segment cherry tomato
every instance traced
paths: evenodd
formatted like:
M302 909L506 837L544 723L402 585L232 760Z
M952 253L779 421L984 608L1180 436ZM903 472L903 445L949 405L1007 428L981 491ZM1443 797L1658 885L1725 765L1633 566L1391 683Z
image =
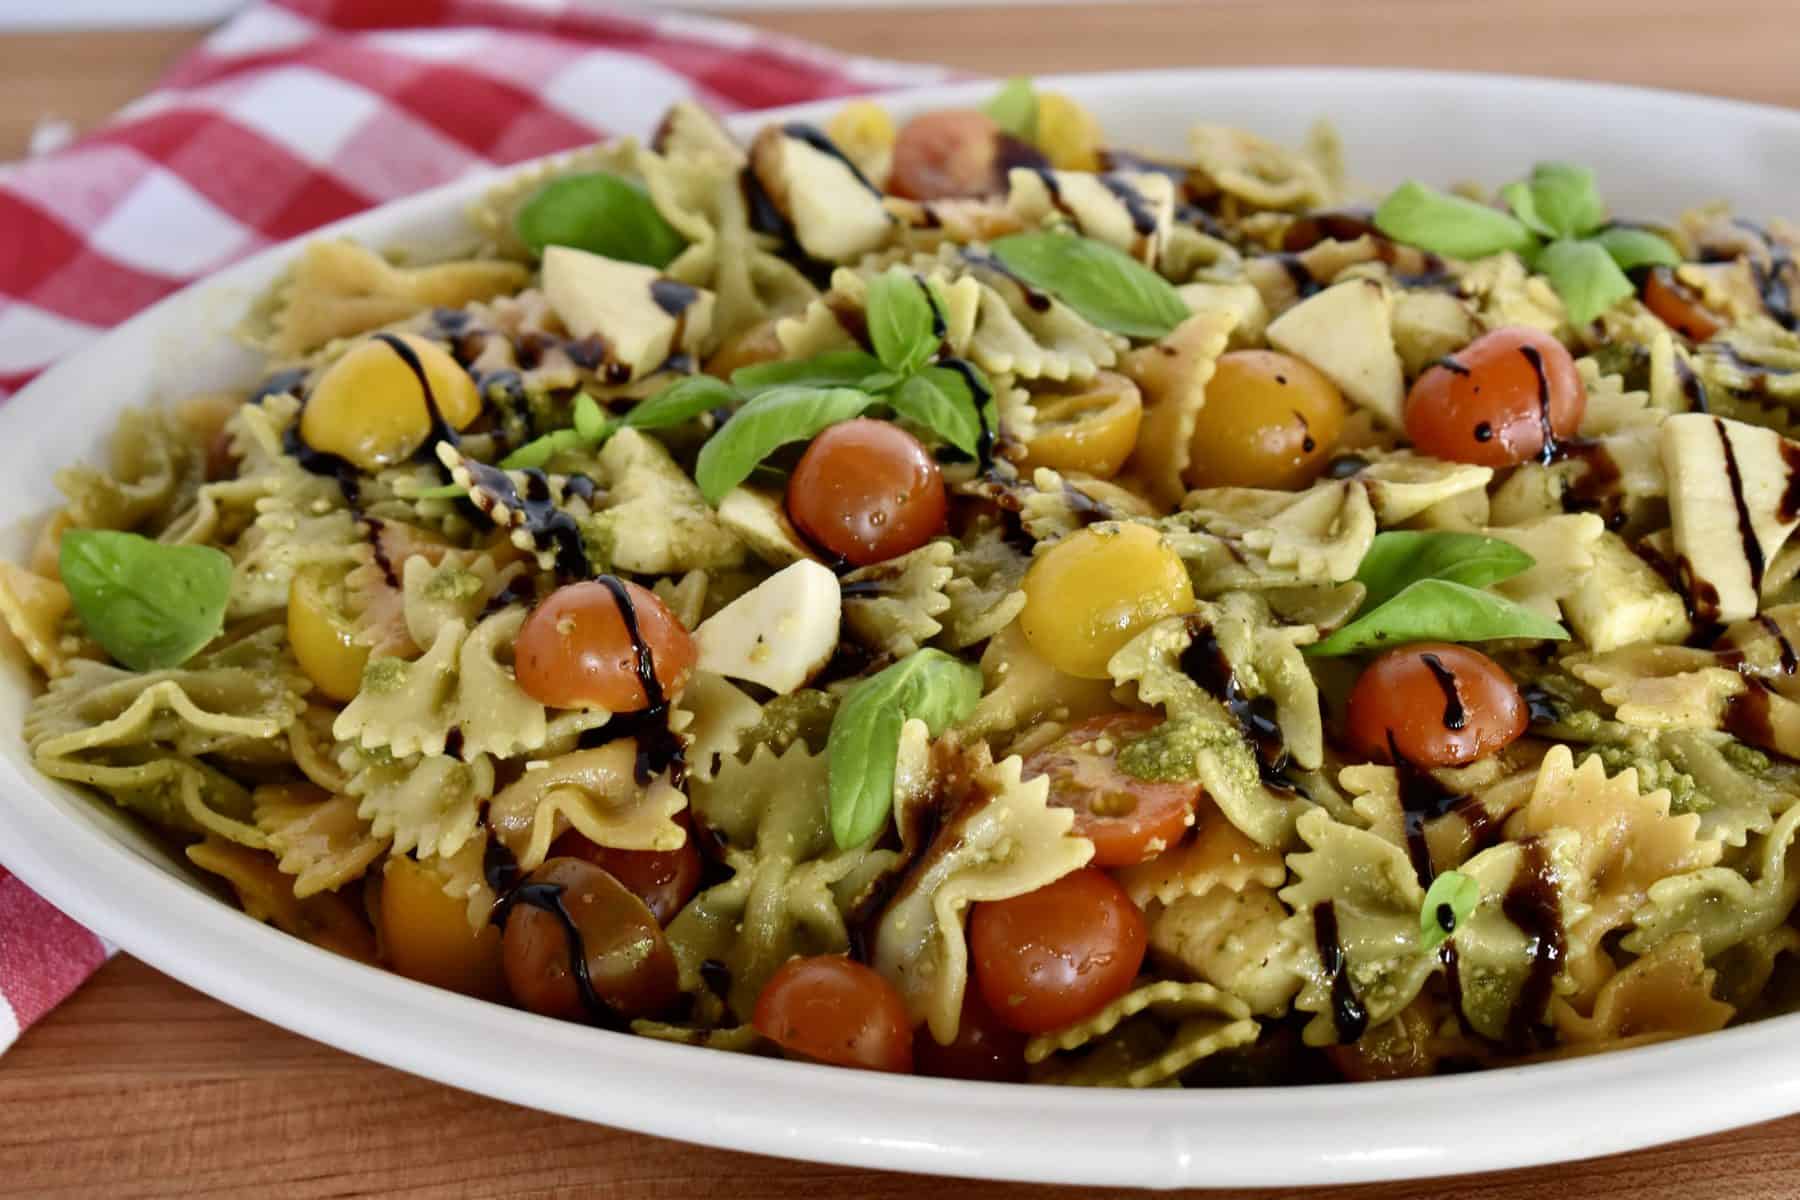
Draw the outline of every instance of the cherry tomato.
M921 442L892 422L858 417L832 426L813 439L790 478L786 494L788 515L803 535L825 551L859 567L904 555L945 530L947 499L941 472Z
M789 960L772 975L757 997L752 1022L756 1030L791 1054L831 1065L901 1073L912 1072L913 1044L910 1020L900 994L883 976L869 967L837 954Z
M1124 744L1151 731L1161 723L1160 717L1146 713L1115 713L1091 718L1072 727L1056 740L1031 754L1023 764L1023 778L1050 776L1049 804L1076 810L1075 833L1094 842L1093 866L1118 867L1144 862L1179 840L1192 820L1201 791L1199 783L1147 781L1128 775L1117 766L1116 754Z
M384 869L377 919L383 958L400 975L466 994L498 999L505 994L501 931L489 924L472 930L466 900L451 895L446 889L447 880L435 858L422 863L404 854L388 856Z
M568 830L551 845L551 856L577 858L604 869L644 902L660 924L666 926L698 889L704 867L690 828L688 838L679 849L668 851L631 851L599 846L577 830ZM688 828L685 814L677 820Z
M999 1021L981 998L978 987L966 987L956 1037L949 1045L940 1045L925 1026L918 1027L914 1039L915 1071L922 1075L993 1082L1024 1082L1026 1075L1025 1050L1027 1038Z
M1084 679L1106 679L1109 659L1137 633L1166 616L1193 610L1195 602L1191 578L1183 561L1157 530L1145 524L1104 522L1067 535L1036 555L1021 585L1027 598L1019 626L1031 649L1057 670Z
M1000 128L988 115L968 108L927 112L908 121L898 132L887 189L895 195L919 201L988 195L1003 191L1005 181L999 164Z
M536 701L555 708L600 708L612 712L640 711L651 704L638 673L638 654L615 594L606 583L589 580L560 587L537 606L521 627L515 643L515 674L520 687ZM658 596L633 582L622 582L640 638L649 651L664 700L680 692L698 657L693 638Z
M1501 750L1524 733L1530 715L1515 682L1499 664L1479 651L1449 643L1423 643L1386 652L1363 669L1347 700L1347 733L1354 747L1372 759L1390 763L1395 751L1409 763L1431 768L1466 764Z
M1117 475L1135 447L1144 409L1138 386L1123 375L1103 370L1087 383L1041 390L1031 398L1036 411L1035 432L1028 442L1022 466L1029 469L1045 467L1062 472L1079 472L1103 479Z
M1241 350L1222 354L1208 383L1190 443L1190 464L1183 477L1191 487L1246 487L1288 490L1307 486L1320 474L1339 438L1345 418L1345 405L1339 389L1317 369L1297 358L1271 350Z
M1045 1033L1088 1018L1128 991L1143 961L1147 943L1146 919L1117 882L1103 871L1089 866L1023 896L975 904L969 920L968 940L975 966L975 978L987 1005L1003 1024L1026 1034Z
M575 858L551 858L530 874L515 893L505 921L502 944L502 966L514 999L533 1012L568 1020L591 1021L603 1015L592 1011L579 982L576 953L584 964L593 999L623 1018L653 1017L666 1011L679 995L678 967L661 927L643 902L603 869Z
M1545 449L1546 425L1553 441L1575 435L1585 414L1586 390L1569 352L1552 336L1532 328L1508 327L1486 333L1455 354L1428 367L1413 384L1405 406L1406 433L1420 451L1442 459L1495 467L1515 465L1540 456Z
M1704 342L1723 330L1725 322L1707 307L1685 286L1678 281L1670 268L1658 266L1652 269L1646 276L1642 292L1643 303L1658 317L1675 331L1694 342Z

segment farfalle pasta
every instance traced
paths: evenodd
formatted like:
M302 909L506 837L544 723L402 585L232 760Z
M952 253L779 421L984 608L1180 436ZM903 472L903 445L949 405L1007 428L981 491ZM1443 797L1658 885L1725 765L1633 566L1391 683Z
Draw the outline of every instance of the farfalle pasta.
M1590 172L1548 163L1480 209L1413 182L1363 211L1328 127L1297 149L1207 123L1173 156L1046 144L954 116L956 149L929 173L878 108L860 101L826 129L776 124L743 145L698 105L677 105L650 141L598 145L513 173L470 209L465 257L422 262L343 240L308 245L238 330L264 364L242 387L125 412L96 464L66 466L28 562L0 565L0 621L44 682L22 729L40 771L130 812L277 930L422 981L551 1016L692 1046L1022 1083L1150 1087L1379 1078L1537 1061L1702 1034L1779 1010L1800 895L1800 437L1793 231L1703 208L1664 228L1611 219ZM1078 105L1012 82L1008 103L1048 103L1092 126Z

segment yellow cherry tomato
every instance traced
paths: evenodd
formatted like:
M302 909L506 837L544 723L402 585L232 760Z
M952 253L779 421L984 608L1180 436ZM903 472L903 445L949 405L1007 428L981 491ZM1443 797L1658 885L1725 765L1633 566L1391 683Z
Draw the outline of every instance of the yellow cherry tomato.
M1027 602L1020 616L1020 628L1033 651L1063 673L1085 679L1107 678L1107 661L1136 634L1160 618L1193 610L1196 601L1185 564L1155 529L1143 524L1106 522L1073 533L1040 552L1022 582Z
M1037 96L1036 145L1056 169L1078 171L1097 171L1100 165L1099 153L1103 136L1099 123L1090 111L1063 93L1040 91Z
M1078 472L1099 478L1110 478L1120 470L1134 448L1143 413L1142 397L1136 384L1115 372L1102 371L1089 383L1070 390L1039 393L1032 398L1036 413L1036 434L1028 440L1025 467L1046 467L1062 472Z
M287 614L287 636L299 665L320 691L334 701L348 702L358 693L371 648L356 641L355 630L347 616L342 573L311 567L296 572L290 586Z
M1204 407L1200 410L1191 442L1191 457L1183 478L1192 487L1241 487L1296 490L1313 482L1328 463L1345 421L1345 404L1337 387L1313 366L1297 358L1269 350L1241 350L1222 355L1206 388Z
M500 928L486 924L477 931L470 926L467 902L445 892L445 879L436 867L402 855L390 855L384 869L378 920L382 953L387 964L400 975L466 994L494 998L503 994L502 937Z
M371 472L408 458L424 443L432 428L425 394L411 365L385 336L371 336L346 352L323 373L311 389L300 422L300 436L314 450L335 455ZM451 426L461 431L481 415L481 398L470 376L441 346L416 336L400 335L395 339L411 351L422 368L438 411Z
M852 100L845 104L827 124L826 135L877 187L882 185L891 166L897 130L894 120L884 107L870 100Z

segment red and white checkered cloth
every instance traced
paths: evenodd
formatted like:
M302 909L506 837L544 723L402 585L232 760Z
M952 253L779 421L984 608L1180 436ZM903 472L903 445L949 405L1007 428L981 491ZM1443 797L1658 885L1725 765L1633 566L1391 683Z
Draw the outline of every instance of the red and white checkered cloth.
M68 149L0 169L0 400L48 365L156 300L242 256L336 219L493 165L515 162L615 134L648 135L668 104L690 96L723 113L941 80L944 70L828 54L802 43L711 19L600 8L591 0L263 0L216 31L150 94ZM109 948L34 895L0 865L0 1051L104 961Z

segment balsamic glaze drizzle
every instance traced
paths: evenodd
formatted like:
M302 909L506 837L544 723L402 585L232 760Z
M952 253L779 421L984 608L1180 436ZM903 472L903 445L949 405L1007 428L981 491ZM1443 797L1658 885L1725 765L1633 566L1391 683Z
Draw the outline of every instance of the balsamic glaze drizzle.
M637 739L635 773L638 784L645 785L666 770L674 787L682 787L686 773L685 745L669 726L669 702L656 674L653 651L641 632L634 603L622 580L612 574L602 574L596 580L613 595L633 650L634 669L647 702L643 710L613 715L604 725L581 736L582 746L602 745L627 736Z
M1141 238L1148 238L1156 233L1157 221L1140 192L1125 180L1109 174L1096 176L1100 183L1120 201L1132 224L1134 232Z
M1800 658L1785 633L1768 613L1760 613L1756 618L1757 623L1777 642L1781 674L1791 676L1800 670Z
M1676 355L1674 359L1674 365L1683 395L1689 400L1690 412L1711 413L1707 391L1704 383L1682 356Z
M947 334L947 326L946 319L935 293L923 277L915 273L913 277L925 300L931 315L933 337L941 341Z
M523 527L538 546L554 545L557 573L571 579L586 579L592 574L579 524L574 517L558 506L547 476L540 469L532 468L519 472L525 479L525 490L522 496L506 470L465 458L462 465L468 473L474 488L509 508L524 514Z
M1509 1015L1506 1030L1506 1043L1515 1050L1527 1050L1536 1046L1541 1033L1540 1026L1550 999L1552 986L1565 952L1566 942L1551 866L1538 837L1521 841L1522 862L1501 904L1503 915L1532 941L1531 965Z
M1356 993L1348 971L1347 959L1340 941L1334 903L1328 900L1314 906L1313 913L1316 945L1322 968L1330 978L1330 992L1333 1017L1339 1043L1347 1044L1357 1041L1367 1028L1369 1017L1366 1007Z
M1766 565L1763 549L1754 528L1747 504L1744 482L1739 464L1725 424L1715 416L1714 422L1720 440L1744 555L1750 570L1753 591L1760 592Z
M1537 379L1537 406L1543 441L1542 447L1538 457L1540 462L1547 465L1555 460L1556 445L1550 408L1551 404L1549 379L1539 350L1531 346L1521 346L1520 351L1531 367Z
M1454 357L1446 355L1435 360L1432 365L1441 367L1458 376L1468 376L1472 373L1469 368Z
M680 318L699 297L698 289L671 278L661 277L651 282L649 290L653 300L668 316ZM680 340L678 336L674 341L678 344Z
M837 160L847 168L858 183L879 199L884 194L861 171L851 159L817 127L803 122L792 122L783 126L782 130L785 135L800 141Z
M1052 301L1048 295L1032 287L1009 268L998 256L985 252L963 249L960 254L966 263L995 272L1009 280L1018 287L1027 306L1037 312L1049 311Z
M1438 655L1428 652L1421 655L1421 660L1433 676L1445 696L1446 701L1442 721L1445 728L1455 731L1462 730L1466 724L1466 714L1457 689L1455 673L1445 666Z
M993 463L996 434L988 418L987 406L992 397L991 391L983 385L972 365L965 360L954 356L945 356L939 360L938 365L953 371L962 377L971 394L980 428L977 443L977 457L979 465L985 469Z
M1197 617L1189 618L1190 643L1180 656L1180 666L1184 673L1204 690L1222 703L1253 750L1260 778L1265 785L1286 791L1294 790L1284 775L1290 759L1275 714L1275 703L1269 696L1248 697L1221 646L1212 627Z

